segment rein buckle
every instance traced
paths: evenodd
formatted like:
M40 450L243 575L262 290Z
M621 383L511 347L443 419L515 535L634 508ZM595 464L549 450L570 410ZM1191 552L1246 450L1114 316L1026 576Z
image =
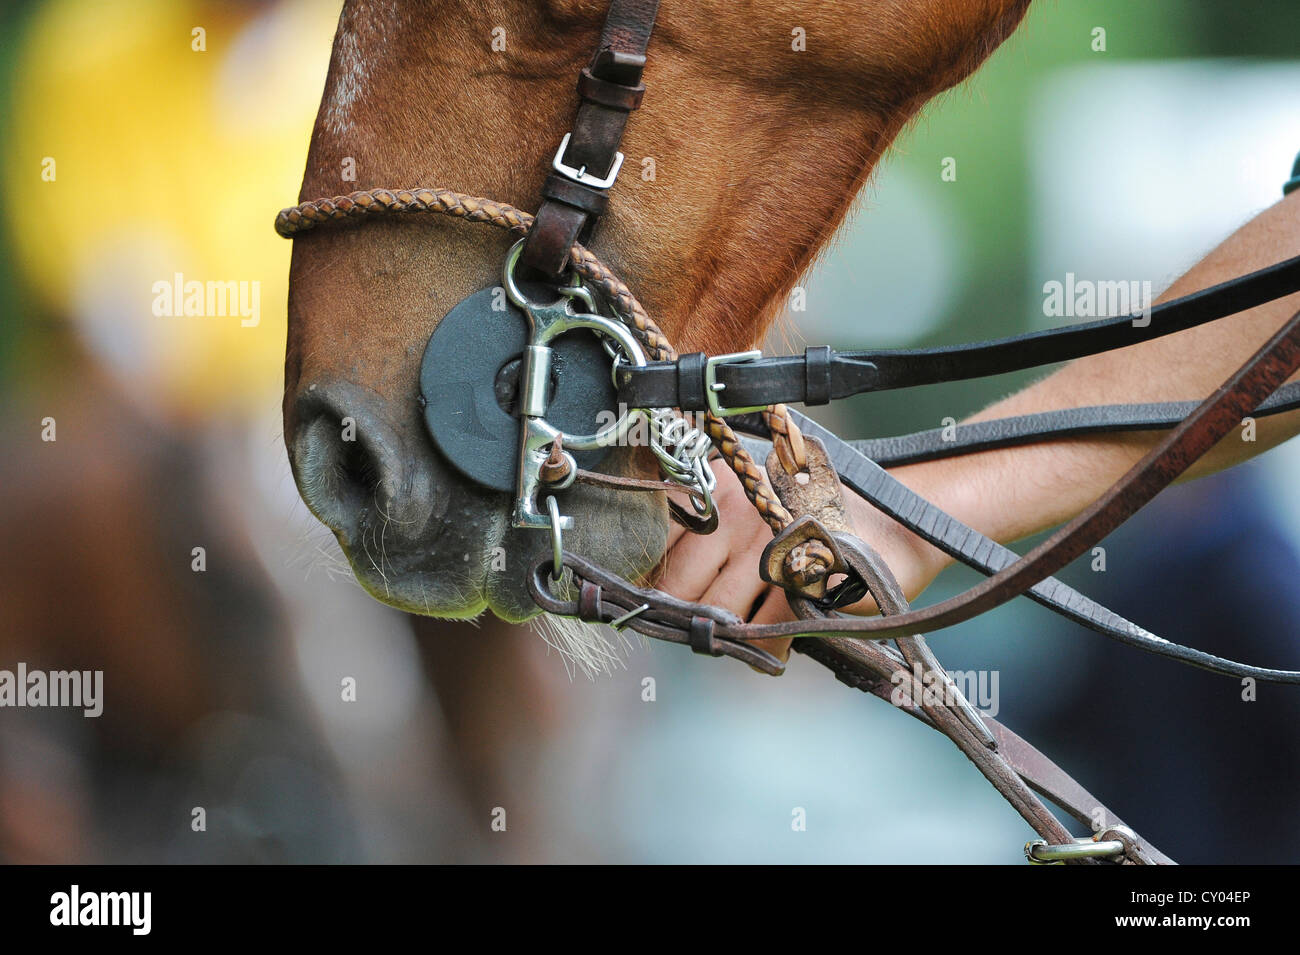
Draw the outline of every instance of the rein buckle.
M717 381L717 369L719 365L744 363L761 358L763 353L759 350L748 351L711 356L706 359L704 371L705 396L709 411L719 419L734 415L764 410L768 405L746 407L723 407L718 398L718 394L726 389L726 385Z

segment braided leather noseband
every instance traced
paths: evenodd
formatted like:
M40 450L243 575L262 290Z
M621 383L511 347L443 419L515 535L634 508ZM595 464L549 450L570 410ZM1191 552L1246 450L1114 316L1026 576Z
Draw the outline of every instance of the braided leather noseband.
M1030 861L1171 863L1039 751L965 701L919 634L955 625L1023 594L1108 637L1215 672L1299 684L1300 672L1250 666L1171 643L1114 614L1051 577L1142 507L1252 413L1262 415L1300 408L1300 386L1282 386L1300 366L1300 314L1295 315L1206 401L1080 409L965 426L955 442L925 433L852 446L780 403L783 399L819 402L865 390L991 374L1114 348L1205 323L1300 290L1300 258L1158 307L1144 324L1124 318L957 348L838 355L827 348L809 349L803 358L758 359L758 355L680 356L624 283L577 239L589 236L623 157L615 152L627 115L642 102L641 72L658 0L613 0L598 51L578 83L582 102L573 133L560 145L538 218L507 204L437 188L375 189L303 203L278 213L275 230L290 239L327 223L385 216L436 214L492 225L523 238L521 260L557 281L567 269L583 287L556 285L563 295L595 291L643 349L646 362L615 364L621 396L637 409L707 408L703 429L774 533L759 573L786 592L797 621L757 626L724 611L639 587L560 548L555 494L576 478L630 490L669 490L672 484L618 478L577 470L557 439L530 463L527 438L520 451L520 500L528 487L549 494L557 552L533 566L528 584L541 609L688 645L697 653L732 656L768 673L781 673L785 664L752 642L797 636L796 649L829 667L842 682L883 698L950 737L1044 840L1025 847ZM1093 505L1023 557L961 524L899 484L880 464L929 459L1083 433L1169 429L1169 434ZM912 611L888 567L870 547L853 535L839 481L945 553L989 575L969 591L930 607ZM1096 831L1091 839L1075 840L1037 796L1041 794ZM834 610L870 593L883 615L845 618ZM758 465L735 429L772 441L765 470ZM726 409L717 400L724 388L756 406ZM522 415L540 421L546 405L525 394ZM572 600L552 591L562 569ZM695 531L708 532L713 522L682 520ZM831 574L845 574L846 584L828 590ZM538 330L533 304L524 302L530 326ZM527 363L521 379L546 377Z

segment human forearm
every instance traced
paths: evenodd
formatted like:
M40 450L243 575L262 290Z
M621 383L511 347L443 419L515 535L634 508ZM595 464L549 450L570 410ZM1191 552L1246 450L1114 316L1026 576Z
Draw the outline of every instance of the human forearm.
M895 469L895 475L956 517L999 540L1010 541L1068 520L1101 494L1163 436L1160 432L1069 439L978 454ZM1091 405L1200 399L1212 392L1300 307L1299 294L1190 331L1073 362L1018 393L969 418L974 421ZM1161 299L1175 298L1300 253L1300 192L1249 222L1173 285ZM1235 431L1188 473L1195 476L1235 464L1300 432L1300 412L1257 420L1249 441ZM934 572L947 561L927 546L912 542L924 564Z

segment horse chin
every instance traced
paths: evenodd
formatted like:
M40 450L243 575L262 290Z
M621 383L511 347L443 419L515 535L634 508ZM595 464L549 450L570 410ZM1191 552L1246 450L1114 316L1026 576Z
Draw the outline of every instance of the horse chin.
M563 547L627 579L637 582L645 582L662 560L667 538L667 515L663 499L648 495L625 497L592 488L575 488L566 496L575 527L564 533ZM549 532L513 529L502 540L503 560L490 565L486 586L489 608L501 619L518 623L535 617L539 612L528 587L536 565L551 560L552 542ZM556 590L557 595L564 597L564 590Z
M484 592L483 581L467 577L449 584L444 571L434 569L394 572L391 568L382 573L367 563L364 567L344 544L344 550L356 581L367 594L381 603L407 613L452 621L474 620L492 605Z
M440 534L420 547L412 540L403 541L404 547L355 547L339 530L334 532L360 586L376 600L405 612L446 620L472 620L487 610L506 622L518 624L532 620L541 614L530 593L529 580L536 566L552 557L552 536L545 531L502 528L503 521L480 527L479 548L462 554L459 560L448 558L453 550L440 541ZM631 581L646 582L662 560L667 537L666 509L661 498L650 495L621 496L598 488L576 487L565 495L564 511L574 518L574 528L564 533L563 547Z

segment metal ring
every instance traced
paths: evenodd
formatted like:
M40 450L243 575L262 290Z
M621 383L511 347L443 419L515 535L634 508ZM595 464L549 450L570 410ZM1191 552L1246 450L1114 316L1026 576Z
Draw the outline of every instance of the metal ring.
M519 308L540 304L529 299L518 286L513 275L522 253L526 239L520 239L515 242L507 254L503 268L503 286L510 301ZM557 287L557 292L560 297L572 299L577 298L581 300L590 312L596 312L596 305L592 291L584 285L579 275L575 272L570 276L570 285Z
M558 482L548 482L541 479L539 474L539 486L544 490L550 492L565 490L572 486L576 481L579 470L575 459L566 451L562 451L561 456L565 463L567 470L566 476Z
M571 300L575 298L581 299L590 312L595 312L597 308L592 291L586 287L580 276L575 271L571 276L569 286L563 286L556 288L559 294Z
M638 367L646 365L646 359L638 343L625 326L613 320L594 314L573 314L568 321L554 323L534 339L533 344L543 345L569 331L582 328L589 329L612 339L621 347L628 358ZM628 409L614 423L595 433L576 435L564 432L542 419L538 419L538 425L553 439L559 438L565 448L581 451L598 449L622 442L635 423L638 412Z
M1067 861L1089 858L1102 858L1123 855L1125 851L1124 843L1118 840L1096 841L1090 838L1083 838L1067 844L1051 845L1042 840L1026 842L1024 852L1029 862L1037 864L1062 864Z
M514 278L514 272L522 252L525 240L521 239L514 243L507 254L503 268L503 286L510 301L518 307L525 308L532 303L517 285Z
M563 545L561 523L561 519L556 498L551 494L546 500L547 507L551 520L551 525L550 529L553 554L553 560L551 578L553 582L559 582L563 575Z
M588 329L602 336L602 342L612 341L624 357L638 367L647 364L644 352L626 324L592 312L576 314L557 302L546 304L534 302L526 297L514 280L514 272L523 248L524 240L519 240L510 249L503 267L503 283L508 297L513 304L529 313L534 328L529 345L543 346L571 330ZM595 450L622 442L637 420L635 411L628 410L609 426L595 433L575 435L560 430L541 418L533 419L550 440L560 439L565 447L580 451ZM561 297L579 297L590 306L594 302L588 289L576 286L560 289Z

